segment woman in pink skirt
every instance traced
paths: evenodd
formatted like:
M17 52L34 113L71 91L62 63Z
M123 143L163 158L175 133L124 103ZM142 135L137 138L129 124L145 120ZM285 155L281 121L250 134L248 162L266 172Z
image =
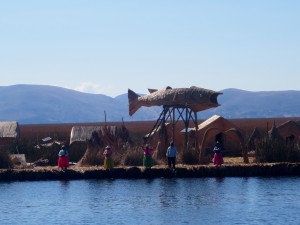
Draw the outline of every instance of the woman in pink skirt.
M214 154L213 162L215 164L213 165L220 166L224 163L221 151L222 150L221 145L219 141L217 141L215 146L213 150Z

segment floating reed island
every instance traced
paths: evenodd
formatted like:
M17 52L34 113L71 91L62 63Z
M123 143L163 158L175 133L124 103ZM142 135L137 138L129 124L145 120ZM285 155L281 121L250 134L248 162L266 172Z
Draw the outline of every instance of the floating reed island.
M53 180L68 180L91 179L144 179L167 178L193 178L216 177L267 177L290 176L300 176L300 163L267 163L265 164L251 164L229 165L224 165L220 167L216 167L211 165L180 165L174 170L170 169L165 166L155 166L150 169L146 169L143 167L117 167L111 170L105 170L101 167L94 166L92 167L70 167L65 173L55 167L38 167L27 169L4 169L0 170L0 181L30 181Z

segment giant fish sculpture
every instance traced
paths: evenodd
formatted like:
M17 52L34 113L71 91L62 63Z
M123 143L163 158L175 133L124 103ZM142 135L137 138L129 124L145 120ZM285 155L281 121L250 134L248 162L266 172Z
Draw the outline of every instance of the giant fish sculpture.
M210 90L193 86L189 88L176 88L172 89L171 87L167 87L161 90L152 89L148 89L150 94L143 96L138 95L133 91L129 89L128 90L129 111L129 115L132 116L140 107L144 106L148 107L155 106L169 106L181 108L185 108L185 107L189 108L193 111L196 112L219 106L217 99L218 95L222 94L221 92L217 92Z

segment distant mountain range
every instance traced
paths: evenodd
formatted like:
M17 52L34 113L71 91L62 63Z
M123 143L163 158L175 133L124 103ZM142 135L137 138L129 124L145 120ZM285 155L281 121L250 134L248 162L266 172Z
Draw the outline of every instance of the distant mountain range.
M152 107L148 108L144 107L138 110L133 116L129 116L128 109L128 102L127 93L121 95L114 98L101 94L89 94L59 87L42 85L15 85L0 87L0 121L17 121L21 124L38 124L61 123L80 123L93 122L114 121L133 121L156 120L161 112L161 107ZM215 108L200 112L199 111L198 118L205 119L215 114L228 118L263 118L286 117L300 117L300 91L271 91L253 92L236 89L226 89L220 91L224 94L218 97L218 101L222 106Z

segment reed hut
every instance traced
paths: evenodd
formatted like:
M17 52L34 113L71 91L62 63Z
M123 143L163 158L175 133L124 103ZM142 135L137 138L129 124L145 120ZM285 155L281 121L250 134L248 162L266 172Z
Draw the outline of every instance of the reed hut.
M101 146L107 145L111 145L116 147L119 148L123 146L123 142L125 142L129 140L129 133L125 126L73 126L71 131L70 140L70 145L71 145L75 143L86 143L90 141L98 141ZM95 140L98 139L99 137L99 140Z
M212 149L216 141L219 141L222 145L224 149L223 153L226 155L231 155L233 156L242 154L245 163L248 163L248 158L245 145L244 138L239 128L231 122L223 117L218 115L214 115L200 124L198 126L197 136L200 141L200 162L205 162L205 154L212 153ZM194 131L197 129L193 129Z
M19 139L19 126L18 122L14 121L0 121L0 149L7 149L11 148L14 143Z
M85 146L86 150L82 158L78 163L79 166L84 165L97 165L101 163L100 158L102 155L102 150L106 145L110 145L115 152L118 151L123 150L123 146L128 143L130 139L128 131L124 125L120 126L76 126L72 127L70 138L70 148L74 148L74 145L78 145Z
M288 143L288 142L292 142L299 143L300 141L300 124L295 121L291 120L288 121L282 124L277 127L278 132L283 139Z

